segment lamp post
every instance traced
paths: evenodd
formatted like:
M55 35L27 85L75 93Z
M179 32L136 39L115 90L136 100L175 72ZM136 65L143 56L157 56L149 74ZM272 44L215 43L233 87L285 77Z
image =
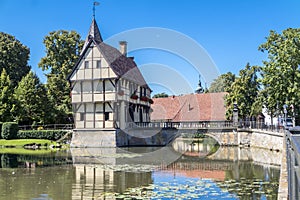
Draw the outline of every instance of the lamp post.
M287 116L287 107L289 107L285 104L283 105L284 113L284 126L288 125L287 124L286 122Z
M234 126L238 126L238 107L236 101L233 105L233 124Z

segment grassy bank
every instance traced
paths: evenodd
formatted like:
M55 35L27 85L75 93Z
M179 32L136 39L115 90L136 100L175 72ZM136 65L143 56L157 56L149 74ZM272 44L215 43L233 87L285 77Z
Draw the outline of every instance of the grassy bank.
M58 150L54 149L40 149L36 150L20 148L0 148L0 154L10 154L27 155L41 155L48 154L52 152L56 152Z
M42 147L50 147L48 146L52 145L56 146L58 144L55 142L50 140L42 139L21 139L9 140L5 140L1 139L0 142L0 147L4 148L7 147L23 148L25 145L29 145L33 144L40 145Z

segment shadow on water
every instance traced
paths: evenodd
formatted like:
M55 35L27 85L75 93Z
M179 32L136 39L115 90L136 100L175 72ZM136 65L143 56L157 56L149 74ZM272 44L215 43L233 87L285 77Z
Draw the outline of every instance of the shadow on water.
M54 200L111 199L139 198L144 199L189 199L211 199L215 198L232 199L276 199L278 187L280 164L276 163L280 156L280 152L272 152L260 149L231 147L218 147L210 138L194 140L184 138L174 141L172 145L165 147L104 148L78 149L70 149L70 151L51 153L39 155L1 154L0 169L0 199L50 199Z

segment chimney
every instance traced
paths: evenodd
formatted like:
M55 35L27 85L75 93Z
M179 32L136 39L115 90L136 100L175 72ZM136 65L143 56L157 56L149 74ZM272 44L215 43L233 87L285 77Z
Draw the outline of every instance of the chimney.
M120 51L126 58L127 56L127 42L125 41L121 41L119 43L120 47Z

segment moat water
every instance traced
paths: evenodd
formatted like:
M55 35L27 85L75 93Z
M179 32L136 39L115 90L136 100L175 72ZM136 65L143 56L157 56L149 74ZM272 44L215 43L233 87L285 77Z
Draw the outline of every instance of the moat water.
M0 150L0 200L60 200L135 199L277 199L278 185L279 181L281 153L268 150L233 147L219 147L209 137L200 140L182 139L177 140L169 147L98 148L88 149L74 149L49 153L41 153L37 150L20 154L12 154L8 151Z

